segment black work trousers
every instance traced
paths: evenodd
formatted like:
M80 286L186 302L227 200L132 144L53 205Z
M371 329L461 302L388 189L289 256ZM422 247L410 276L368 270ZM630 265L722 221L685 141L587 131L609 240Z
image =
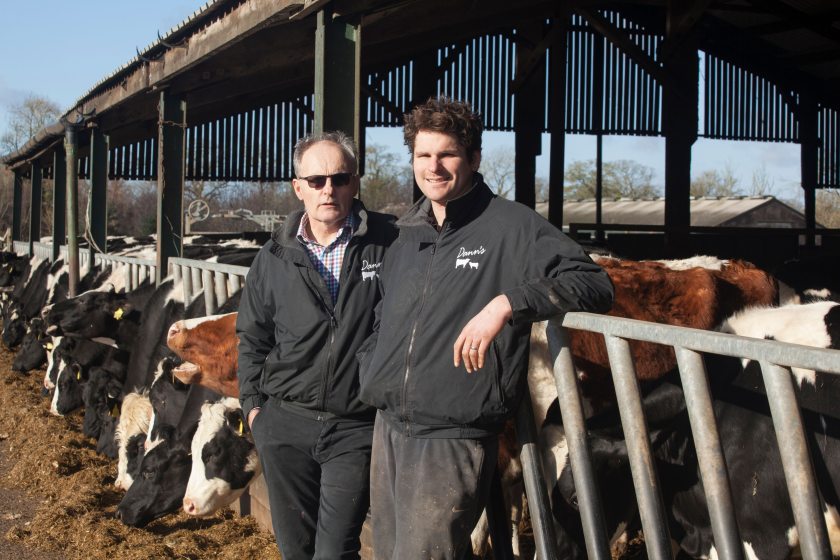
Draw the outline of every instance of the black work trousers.
M271 398L256 416L252 428L269 495L273 527L279 550L284 560L325 559L359 559L360 535L369 505L369 478L371 443L373 425L372 421L335 418L319 418L307 411L295 410Z
M480 439L442 439L405 437L378 414L374 431L371 479L371 508L374 554L375 560L460 560L470 553L470 536L486 504L498 453L498 440L496 436Z

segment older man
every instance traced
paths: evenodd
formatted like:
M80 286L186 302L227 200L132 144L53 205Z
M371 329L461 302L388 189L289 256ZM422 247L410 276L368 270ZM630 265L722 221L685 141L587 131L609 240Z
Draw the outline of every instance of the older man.
M367 211L355 197L359 188L355 145L346 135L337 132L305 137L297 143L294 153L294 190L305 210L291 215L258 254L249 271L240 306L236 328L239 339L239 380L242 408L254 435L269 493L274 531L283 560L358 558L360 532L368 509L370 456L374 409L358 400L359 385L356 352L373 327L375 305L379 302L378 275L385 249L397 235L391 217Z
M494 195L480 174L482 122L468 104L441 98L430 100L406 115L404 135L412 157L415 180L425 196L399 221L400 237L390 249L382 271L383 298L377 334L360 350L362 399L378 408L373 444L371 505L376 559L461 559L467 548L471 531L486 502L497 453L497 436L507 418L515 411L527 386L530 323L573 310L607 311L611 306L614 290L608 277L578 246L532 210Z

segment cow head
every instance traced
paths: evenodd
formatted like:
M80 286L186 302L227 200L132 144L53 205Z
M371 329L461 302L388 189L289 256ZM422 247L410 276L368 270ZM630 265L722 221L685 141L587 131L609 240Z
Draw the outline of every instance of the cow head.
M13 301L4 308L3 320L2 341L7 348L12 349L21 343L26 332L26 320L22 308L18 302Z
M22 340L20 348L14 359L12 369L17 372L24 373L40 367L47 361L46 344L51 341L51 337L45 334L46 326L42 319L36 317L31 320L27 331Z
M205 403L202 407L202 412L198 427L192 441L192 469L183 502L183 508L186 513L196 516L207 516L228 505L240 496L248 485L261 471L259 459L241 412L238 399L227 398L215 403Z
M115 435L115 439L118 450L118 473L115 483L115 487L127 490L131 486L135 477L145 450L145 443L153 412L151 403L146 393L130 393L124 397L123 402L118 414L118 420Z
M124 320L131 314L137 312L128 304L126 296L115 292L112 286L109 290L101 291L94 290L86 292L76 297L55 304L48 308L44 315L47 325L47 332L54 335L63 334L87 338L108 337L113 337L120 325L120 321Z
M186 444L177 438L174 427L165 426L167 432L158 445L146 452L140 464L138 475L118 506L116 513L117 518L127 525L137 527L143 527L153 520L169 513L176 511L180 508L189 478L191 466L190 450Z
M224 315L211 316L178 321L171 325L167 334L167 344L184 362L173 371L176 377L185 383L202 385L225 396L238 397L238 382L236 374L238 354L238 338L235 331L237 312Z

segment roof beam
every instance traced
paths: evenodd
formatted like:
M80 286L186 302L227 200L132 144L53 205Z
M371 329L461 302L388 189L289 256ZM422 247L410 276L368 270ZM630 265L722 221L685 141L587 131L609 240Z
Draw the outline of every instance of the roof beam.
M265 27L288 17L305 6L303 0L247 0L224 18L217 20L185 40L185 48L170 49L159 58L153 61L144 63L124 79L119 86L80 102L80 106L74 109L86 114L94 110L101 113L121 104L152 88L163 88L171 80Z

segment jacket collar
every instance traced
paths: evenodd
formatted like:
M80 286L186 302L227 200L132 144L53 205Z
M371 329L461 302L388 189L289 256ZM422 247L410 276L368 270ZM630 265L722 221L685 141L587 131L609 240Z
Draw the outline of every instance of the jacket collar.
M300 249L300 244L297 239L297 233L300 222L305 210L297 210L289 215L282 225L273 232L271 238L275 243L286 248L295 248ZM352 237L363 237L368 232L368 212L360 200L354 198L351 212L356 216L358 225Z
M456 226L466 223L481 213L495 196L488 186L484 183L482 174L475 172L473 179L473 187L466 193L460 197L447 203L446 208L446 220ZM437 223L432 214L431 201L424 196L415 203L396 224L401 227L408 227L429 224L433 226Z

